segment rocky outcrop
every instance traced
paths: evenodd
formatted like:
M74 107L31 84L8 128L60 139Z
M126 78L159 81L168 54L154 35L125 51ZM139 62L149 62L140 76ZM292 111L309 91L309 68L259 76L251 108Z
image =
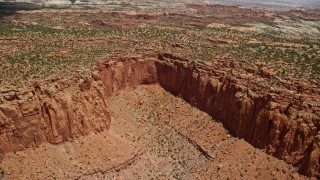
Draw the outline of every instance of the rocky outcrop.
M38 146L43 143L51 143L56 144L82 135L86 135L93 132L100 132L109 128L111 118L108 111L106 101L106 93L103 84L90 78L83 79L79 78L75 78L67 80L42 84L34 84L34 87L23 92L18 92L10 91L1 93L2 102L0 105L0 141L2 153L19 150L30 147Z
M107 98L124 89L132 88L138 85L159 83L164 88L172 93L180 96L192 105L205 112L224 124L226 128L237 137L243 138L257 148L265 149L267 153L271 154L297 167L302 174L309 176L319 177L320 165L320 102L318 92L304 84L299 82L288 83L280 80L279 87L272 87L273 91L265 91L261 79L271 78L272 74L265 75L253 67L241 67L235 62L230 63L224 62L220 66L210 63L190 61L168 54L159 54L158 56L146 55L140 57L124 58L117 57L98 63L91 76L85 78L75 77L68 80L36 83L29 90L16 92L12 91L0 91L0 149L3 153L39 145L43 143L59 143L80 136L109 129L111 116L108 111ZM248 75L230 72L224 68L225 63L233 69L241 69L249 74L249 80L243 80ZM297 88L291 88L292 84Z
M159 82L165 89L184 98L187 102L212 116L216 119L220 121L236 136L244 139L256 147L267 150L267 152L299 168L302 173L309 176L318 176L320 159L319 152L320 132L320 120L315 103L312 108L304 108L299 106L294 102L293 98L289 96L292 103L287 102L288 97L262 92L253 92L235 75L230 76L219 69L204 63L188 61L168 54L161 54L156 64Z
M155 65L155 59L152 57L147 57L145 61L143 57L137 57L135 58L115 58L108 61L103 61L98 63L95 71L94 72L95 76L101 80L105 86L107 95L110 96L116 92L120 90L128 88L132 88L138 85L143 84L153 84L157 82L157 71Z
M79 136L87 135L90 133L100 132L109 128L111 119L108 109L107 102L107 97L122 89L132 87L141 84L148 84L157 82L156 71L154 61L140 61L134 58L115 61L112 60L98 63L96 70L92 72L92 77L80 78L72 78L67 80L36 83L29 89L22 92L8 91L0 92L0 145L1 154L12 151L21 150L25 148L38 146L43 143L50 143L54 144L69 140Z

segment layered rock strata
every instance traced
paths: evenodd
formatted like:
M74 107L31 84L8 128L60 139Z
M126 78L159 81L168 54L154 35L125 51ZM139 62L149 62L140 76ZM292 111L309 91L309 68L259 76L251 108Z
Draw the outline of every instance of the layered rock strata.
M289 163L297 167L302 174L310 176L319 176L320 150L320 122L319 111L320 105L315 100L312 105L305 107L299 100L295 101L296 97L287 93L281 94L268 93L261 91L253 91L247 88L249 84L236 75L227 75L226 72L207 63L190 61L175 57L169 54L159 54L159 60L156 64L159 82L163 88L171 92L180 96L192 105L206 112L213 117L224 124L227 129L237 137L243 138L257 148L264 149L270 154ZM310 94L309 100L313 98ZM305 99L309 99L306 95Z
M103 131L109 129L111 118L108 109L107 102L107 98L114 93L122 89L132 87L144 83L156 83L156 70L154 65L154 61L141 61L133 59L125 59L127 60L109 61L98 63L96 70L92 72L92 77L75 77L70 79L57 81L51 81L39 83L34 83L32 87L24 91L18 92L11 90L0 92L0 150L1 154L13 151L22 150L25 148L38 146L43 143L50 143L55 144L81 136Z
M5 153L7 152L21 150L25 148L37 146L43 143L50 143L54 144L62 142L81 135L86 135L92 132L100 132L109 128L111 118L109 114L106 102L106 93L103 84L90 78L83 79L79 78L74 78L62 81L53 82L46 84L35 84L34 87L22 92L9 91L1 93L2 102L0 105L0 136L1 152Z
M111 119L108 109L107 98L120 90L134 87L141 84L151 84L158 83L165 89L181 97L194 106L222 122L231 133L238 137L243 138L257 148L264 149L268 153L297 167L302 174L315 177L319 176L320 148L320 111L319 94L311 88L299 82L295 82L296 90L284 82L278 86L278 93L264 91L260 81L250 80L244 80L244 74L228 73L222 66L212 63L190 61L168 54L157 54L131 58L111 58L107 61L99 62L93 72L91 77L82 78L76 77L66 80L36 83L28 90L22 92L8 91L0 92L0 141L2 153L18 150L39 145L43 143L49 143L56 144L80 136L103 131L109 128ZM272 75L262 70L250 78L268 79ZM251 73L255 71L254 69L246 68L233 64L231 69L238 68ZM298 93L292 93L294 89Z

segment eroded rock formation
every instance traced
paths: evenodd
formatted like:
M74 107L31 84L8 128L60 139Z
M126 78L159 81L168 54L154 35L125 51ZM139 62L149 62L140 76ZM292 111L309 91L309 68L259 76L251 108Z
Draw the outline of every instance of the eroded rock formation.
M110 117L106 103L106 93L102 83L98 81L95 81L90 78L84 79L74 78L72 79L45 84L35 84L33 88L22 92L18 92L10 91L1 93L3 102L0 106L0 137L1 151L6 152L18 150L39 145L46 142L56 144L81 135L86 135L92 132L100 132L109 128L110 122Z
M90 78L72 78L67 80L42 83L35 83L32 88L23 92L7 91L0 93L0 141L2 153L40 145L46 142L56 144L83 135L95 132L100 132L109 128L111 119L106 102L108 97L122 89L131 88L141 84L149 84L158 83L164 88L172 93L180 96L192 105L206 112L222 123L236 136L244 139L256 147L264 149L269 153L299 168L300 172L308 176L319 176L320 148L320 122L318 94L308 87L298 83L298 92L302 89L309 93L291 94L292 90L284 83L278 93L263 92L261 85L254 81L243 81L243 74L228 74L222 67L218 67L209 63L189 61L167 54L155 55L131 58L117 58L98 63ZM249 72L254 72L254 69L243 68ZM257 73L257 76L263 77L264 73ZM311 100L306 103L302 103L303 100ZM237 64L230 65L237 68Z
M168 54L161 54L156 64L159 81L162 87L175 94L179 95L192 105L206 112L221 122L236 136L244 139L256 147L267 150L267 152L299 168L300 172L309 176L315 176L319 175L320 151L320 127L319 106L313 103L313 107L305 108L294 102L295 97L288 94L280 95L262 92L254 92L247 88L247 84L241 81L236 75L228 76L224 72L205 63L187 61Z
M109 61L98 63L96 70L92 72L92 77L78 78L72 78L67 80L36 83L29 89L22 92L8 91L0 92L0 135L1 153L19 150L30 147L38 146L43 143L49 143L56 144L83 135L88 135L89 133L100 132L109 129L111 119L106 102L108 97L121 89L133 87L140 84L149 84L157 82L156 71L154 61L150 60L146 60L140 61L136 58L113 61L111 58Z
M155 65L155 60L153 57L149 57L145 60L137 58L120 58L111 59L108 61L98 63L96 69L94 73L97 78L101 79L106 89L107 95L109 96L113 95L113 93L126 88L131 88L141 84L152 84L157 82L157 71Z

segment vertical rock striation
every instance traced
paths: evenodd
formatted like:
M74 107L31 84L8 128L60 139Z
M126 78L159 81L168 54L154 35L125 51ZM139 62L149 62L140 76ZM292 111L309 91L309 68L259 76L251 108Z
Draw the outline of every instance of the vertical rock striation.
M105 89L102 83L98 81L93 81L91 78L83 79L74 78L67 80L38 85L36 83L32 89L21 92L10 91L1 93L4 102L0 106L0 141L2 153L19 150L30 147L38 146L43 143L49 143L56 144L82 135L86 135L93 132L100 132L109 128L111 118L108 111L106 101L106 94Z
M312 90L298 83L299 91L308 89L308 93L295 95L287 84L282 84L278 94L264 91L260 83L253 81L245 81L242 74L229 74L220 66L216 67L207 63L190 61L168 54L159 54L158 57L146 55L133 58L111 58L107 61L99 62L92 73L92 77L81 78L75 77L65 80L36 83L28 91L0 91L0 154L30 147L38 146L43 143L58 143L84 135L103 131L109 128L111 119L108 109L107 98L120 90L134 87L141 84L150 84L159 83L164 88L172 93L180 96L192 105L207 113L224 124L226 128L237 137L243 138L257 148L265 149L269 153L297 167L301 173L308 176L319 177L320 165L320 105L319 94L314 94ZM253 68L247 68L248 71L253 72ZM265 72L257 75L264 77Z
M43 143L49 143L56 144L80 136L87 135L91 133L101 132L109 128L111 119L108 109L107 98L121 89L133 87L140 84L145 84L156 83L157 79L155 66L153 60L140 61L136 59L118 59L118 61L106 61L98 63L96 68L91 77L83 78L73 78L66 80L43 83L35 83L32 88L23 92L5 91L0 93L0 154L12 151L21 150L25 148L38 146Z
M159 60L156 64L159 82L165 89L184 98L187 102L212 116L223 123L235 136L243 138L257 148L266 149L268 153L298 167L301 173L310 176L318 176L320 159L319 151L320 133L320 121L319 114L314 113L317 109L313 111L301 108L294 103L287 103L284 97L280 97L273 94L252 91L236 78L229 77L223 72L204 63L188 61L168 54L159 54Z
M146 60L139 58L116 58L115 60L105 61L99 62L94 73L103 83L106 88L107 95L110 96L116 92L123 89L127 88L131 88L141 84L152 84L157 83L157 71L155 65L155 58L150 57Z

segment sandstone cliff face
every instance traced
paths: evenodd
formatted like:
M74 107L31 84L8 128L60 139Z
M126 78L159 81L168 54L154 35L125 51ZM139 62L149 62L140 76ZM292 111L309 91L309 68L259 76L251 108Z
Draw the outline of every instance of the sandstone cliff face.
M278 93L271 93L261 90L261 85L255 82L244 81L241 74L228 75L221 65L217 67L205 63L188 61L168 54L160 54L157 58L150 56L131 58L117 58L98 63L90 78L73 78L66 80L35 84L28 90L21 92L10 91L0 92L0 154L16 150L37 146L43 143L59 143L80 136L103 131L109 128L111 119L106 101L108 97L123 89L132 88L141 84L151 84L158 83L167 90L184 98L187 102L212 116L223 123L235 136L243 138L254 146L265 150L269 153L299 168L300 172L308 176L319 176L320 150L320 111L319 94L313 94L313 90L298 83L298 89L303 89L309 93L300 95L290 94L292 90L286 83L281 84L282 88ZM309 103L300 103L304 100ZM253 88L248 88L248 83ZM249 68L250 72L255 71Z
M108 96L112 95L116 92L122 89L128 88L132 88L138 85L143 84L153 84L157 82L157 71L155 65L155 60L139 60L139 58L125 58L121 59L117 58L116 60L112 60L98 63L96 69L94 73L103 83L106 89L106 92Z
M109 128L111 118L107 109L105 88L101 82L90 79L92 78L82 79L75 78L73 79L45 84L35 84L35 87L24 92L18 92L10 91L1 93L3 102L0 105L0 141L2 153L18 150L21 150L25 148L37 146L43 143L59 143L81 135L86 135L92 132L100 132Z
M187 61L167 54L161 54L156 64L160 84L166 89L171 92L179 95L192 105L206 112L221 122L236 136L244 139L256 147L266 149L268 153L298 167L301 173L310 176L318 176L320 159L319 151L320 133L320 119L318 114L313 113L314 111L299 107L295 103L290 104L286 102L286 98L267 93L260 93L254 92L248 89L235 77L229 77L218 69L211 67L207 64Z
M98 63L96 69L92 73L92 77L82 78L73 78L61 81L42 83L35 83L32 88L22 92L8 91L0 92L0 154L12 151L21 150L25 148L38 146L43 143L49 143L56 144L71 139L91 133L103 131L109 129L111 118L108 109L107 102L107 98L122 89L133 87L140 84L149 84L157 82L156 69L153 60L140 61L136 58L113 61L113 60Z

